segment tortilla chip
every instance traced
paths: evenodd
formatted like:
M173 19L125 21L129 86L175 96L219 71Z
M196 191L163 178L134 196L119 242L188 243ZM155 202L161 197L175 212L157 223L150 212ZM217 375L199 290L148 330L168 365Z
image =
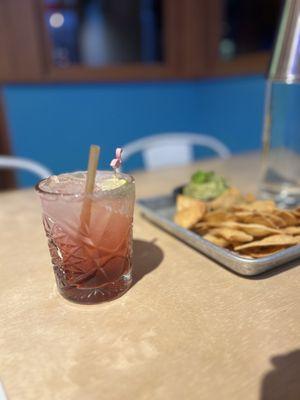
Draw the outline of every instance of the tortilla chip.
M233 208L238 211L240 210L243 211L255 211L268 212L272 212L276 207L276 205L274 201L270 200L258 200L251 203L237 205Z
M291 210L293 214L297 219L300 223L299 219L300 221L300 207L298 207L294 209L292 210Z
M276 207L275 203L271 200L256 200L255 196L251 194L242 195L238 189L234 188L229 188L220 196L214 200L209 202L204 202L182 195L178 195L176 200L177 210L174 221L181 226L192 230L214 244L218 246L239 252L243 257L250 258L259 258L268 256L291 246L300 244L300 207L290 210L284 210Z
M272 221L276 227L277 228L282 228L287 226L287 225L284 219L280 217L281 216L275 214L274 210L271 212L263 212L262 214L271 220L273 220Z
M280 235L275 235L269 236L261 240L255 241L245 244L237 246L233 250L238 251L246 249L255 248L268 247L273 246L273 247L277 246L281 247L284 246L288 247L297 244L297 240L295 237L288 235L282 234L278 234Z
M244 243L249 242L253 240L253 236L247 234L237 229L227 228L214 228L216 229L212 229L209 233L215 236L224 238L226 240L230 243Z
M263 225L272 228L277 228L277 225L273 222L271 218L269 218L266 214L255 211L238 211L234 213L235 217L238 222L247 223L253 223Z
M231 187L214 200L209 202L208 204L208 208L212 210L218 209L219 208L224 209L228 209L234 205L243 201L243 198L240 191L237 188Z
M195 205L201 203L205 208L205 203L201 201L184 195L180 194L176 197L176 207L177 211L180 211L184 209L189 208Z
M229 227L235 229L239 229L244 232L254 237L264 237L273 234L280 234L281 232L280 230L267 227L263 225L259 224L248 224L228 221L223 223L222 222L222 226Z
M297 244L300 244L300 235L298 235L294 236L294 237L297 242Z
M252 258L261 258L269 256L274 254L285 249L286 247L275 246L270 246L268 247L252 249L248 249L245 254L243 252L242 255L243 257L248 256L249 256Z
M201 222L197 222L193 227L192 230L200 235L204 235L205 234L211 229L211 225L206 222L202 221L199 221Z
M291 235L300 235L300 226L291 226L284 228L284 233Z
M242 258L253 259L253 257L249 254L244 253L246 254L240 254L240 256L244 257Z
M252 202L256 201L256 197L255 195L251 193L248 193L243 196L244 201L248 203L252 203Z
M219 223L225 221L235 221L236 219L235 215L226 211L227 210L213 210L215 211L210 211L205 214L203 218L203 220L211 223Z
M298 224L297 223L297 218L293 213L292 211L280 209L276 209L273 213L277 216L279 217L285 222L286 226L290 226Z
M174 222L181 226L181 227L189 229L193 227L199 220L201 220L205 212L205 205L203 202L199 202L188 208L186 208L176 213L174 217Z
M213 235L208 233L209 234L204 235L203 238L209 241L214 244L219 246L225 248L227 247L228 243L225 239L221 237L217 237Z

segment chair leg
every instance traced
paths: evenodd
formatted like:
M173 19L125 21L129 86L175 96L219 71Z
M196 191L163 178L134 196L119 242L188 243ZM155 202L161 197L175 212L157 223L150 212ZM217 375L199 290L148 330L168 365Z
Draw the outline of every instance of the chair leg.
M11 149L8 130L7 127L3 97L2 91L0 89L0 155L11 155ZM17 187L17 184L15 172L11 170L0 170L0 190L7 189L12 189Z
M14 171L8 170L3 170L1 171L0 172L0 190L15 189L17 186L16 181L16 177Z

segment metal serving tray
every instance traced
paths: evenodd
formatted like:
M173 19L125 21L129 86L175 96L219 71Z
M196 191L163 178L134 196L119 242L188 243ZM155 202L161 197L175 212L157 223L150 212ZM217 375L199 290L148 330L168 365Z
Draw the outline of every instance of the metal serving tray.
M148 219L174 236L198 250L204 254L239 274L246 276L250 276L257 275L275 268L288 262L300 257L300 245L294 246L269 256L259 259L249 259L241 256L231 251L222 248L206 240L199 235L191 231L181 227L173 222L173 217L175 210L175 197L171 195L165 196L151 198L141 199L137 201L142 214Z

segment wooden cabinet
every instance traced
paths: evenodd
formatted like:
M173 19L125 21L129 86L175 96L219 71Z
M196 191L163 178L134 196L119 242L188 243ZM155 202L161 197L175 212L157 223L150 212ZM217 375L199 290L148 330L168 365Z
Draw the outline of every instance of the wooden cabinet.
M155 1L131 0L123 1L129 5L135 3L138 13L135 22L141 24L141 5L148 6L151 20L151 6L159 8L156 16L152 9L152 19L158 18L155 27L149 25L148 30L157 29L157 32L152 32L152 36L159 36L157 40L159 49L153 49L154 56L141 55L141 48L135 51L131 49L131 57L124 57L124 53L129 53L128 43L135 36L128 34L133 21L128 20L128 25L123 23L123 31L117 32L116 23L108 25L100 13L100 6L108 2L98 0L82 1L53 1L52 8L46 0L27 0L23 3L19 0L2 0L0 4L1 31L0 54L0 78L2 82L32 82L130 80L175 78L203 74L205 65L205 56L202 46L198 44L195 52L195 38L202 37L202 28L199 24L199 20L194 17L190 24L191 15L203 17L204 1L159 0ZM59 31L68 20L68 13L88 14L88 10L82 9L83 4L87 7L94 5L94 14L89 15L90 21L78 22L77 32L73 27L75 47L80 48L80 56L72 54L71 41L66 38L72 34L72 27L60 36L65 36L64 46L59 46L59 38L55 31ZM88 59L86 46L91 46L94 37L94 51L97 44L103 48L96 50L95 63ZM145 46L145 42L150 42L149 47L155 47L154 39L148 31L148 38L144 37L143 43L139 36L136 41L140 42L139 47ZM142 33L140 28L138 34L147 36L147 25Z
M276 34L280 16L284 1L282 0L253 0L249 1L241 0L224 0L220 1L216 1L211 20L216 21L215 38L214 44L217 50L217 56L214 62L214 75L227 75L257 73L266 72L269 64L271 52Z
M0 81L5 82L57 82L134 80L157 79L184 79L233 74L265 72L280 10L280 0L182 0L101 0L0 0Z

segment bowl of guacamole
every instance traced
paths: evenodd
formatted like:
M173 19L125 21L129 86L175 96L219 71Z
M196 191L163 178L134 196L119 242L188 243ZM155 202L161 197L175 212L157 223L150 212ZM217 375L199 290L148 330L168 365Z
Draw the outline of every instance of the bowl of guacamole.
M205 201L212 200L218 197L225 191L228 189L228 185L226 181L223 177L218 175L211 171L207 172L201 170L197 170L192 176L189 183L183 187L183 194L196 199Z

